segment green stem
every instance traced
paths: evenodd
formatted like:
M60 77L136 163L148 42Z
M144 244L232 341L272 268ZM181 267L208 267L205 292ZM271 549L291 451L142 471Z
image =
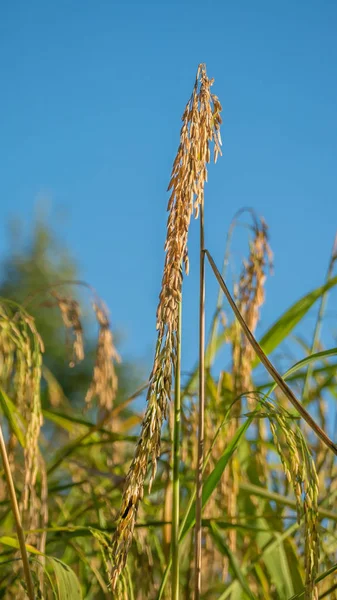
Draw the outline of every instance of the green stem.
M316 350L319 340L323 318L325 310L328 297L328 290L321 297L320 305L315 326L310 353L313 354ZM332 252L329 264L325 281L328 282L331 277L333 270L334 264L337 259L337 233L334 240ZM308 392L309 390L309 384L313 369L312 363L307 370L302 393L302 398L303 402L307 401Z
M0 424L0 451L4 469L12 511L15 523L17 535L19 543L23 565L24 574L26 582L28 596L30 600L35 600L34 590L25 542L24 534L21 522L21 518L15 491L14 483L13 481L5 443L1 426Z
M196 479L196 514L195 537L195 563L194 596L195 600L199 600L201 591L202 536L202 483L204 455L204 421L205 399L205 264L204 241L204 207L202 202L200 209L200 278L199 282L200 286L199 297L200 304L199 309L199 402L198 435L198 457Z
M179 600L179 507L180 485L179 477L180 459L181 418L181 333L182 311L182 302L180 302L178 312L177 350L175 374L175 393L174 412L173 435L173 490L172 513L172 533L171 544L172 566L172 600Z
M179 542L181 543L187 533L187 530L184 534L185 526L186 522L196 497L196 486L194 486L190 496L188 504L183 518L180 526L179 533ZM203 474L209 461L212 454L213 449L222 429L227 422L232 408L232 404L227 411L225 417L218 428L209 449L206 455L203 466ZM172 555L170 554L169 560L164 573L163 576L156 600L162 600L163 595L168 578L172 565Z

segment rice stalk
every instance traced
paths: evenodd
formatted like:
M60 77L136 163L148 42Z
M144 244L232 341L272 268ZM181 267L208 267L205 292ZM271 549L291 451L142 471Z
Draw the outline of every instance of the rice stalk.
M175 369L175 383L174 406L173 435L173 477L172 500L171 523L172 523L171 532L172 537L171 544L172 566L172 600L179 600L179 515L180 483L179 478L180 456L181 428L181 391L180 387L181 377L181 337L182 325L181 321L182 317L182 302L180 302L178 316L177 345L177 349Z
M199 282L199 395L198 418L198 430L197 447L198 453L196 475L196 513L195 536L195 555L194 578L194 594L195 600L199 600L201 592L202 554L202 481L204 458L205 413L205 266L204 243L204 203L202 202L200 209L200 250L199 265L200 269Z
M24 532L23 531L20 512L18 504L13 480L5 443L1 426L0 424L0 451L6 479L10 501L16 529L23 565L25 580L27 588L27 593L30 600L34 600L35 596L34 589L25 542Z
M166 253L162 283L157 312L157 326L158 334L153 367L149 380L149 386L147 396L147 407L142 425L141 434L132 463L127 474L116 531L112 540L114 562L111 573L111 586L115 589L118 578L126 562L128 552L131 545L139 503L143 496L145 479L149 460L152 466L149 484L150 491L156 471L157 459L160 452L161 427L167 412L167 404L171 396L172 379L177 359L177 337L183 275L182 264L187 274L189 266L187 244L189 226L193 212L197 218L204 195L204 186L207 179L207 164L210 160L210 143L214 142L214 160L221 153L220 122L221 105L217 97L209 92L213 81L207 78L205 65L200 64L198 69L193 91L182 118L183 123L180 136L180 143L173 167L168 189L172 190L168 205L167 235L164 249Z

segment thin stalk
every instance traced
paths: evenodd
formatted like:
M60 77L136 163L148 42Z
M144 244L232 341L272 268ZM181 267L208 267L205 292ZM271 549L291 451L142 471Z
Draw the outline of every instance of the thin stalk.
M232 408L232 404L227 411L225 416L223 420L218 428L210 446L206 454L203 466L203 474L209 461L214 447L220 433L222 429L227 422ZM184 530L187 519L192 507L195 500L196 494L196 486L194 486L189 499L185 512L184 516L180 525L179 532L179 542L182 542L187 532L183 535ZM164 573L160 586L156 600L160 600L162 598L172 564L172 557L170 554L169 560Z
M204 206L201 202L200 211L200 284L199 298L200 302L199 311L199 407L198 430L198 458L196 478L196 513L195 536L195 573L194 578L195 600L199 600L200 596L201 590L202 536L202 483L204 452L204 421L205 399L205 264L204 241Z
M9 462L1 425L0 426L0 451L4 469L12 511L15 523L17 535L19 543L23 565L24 574L26 582L28 596L30 600L34 600L35 597L34 592L34 588L31 574L25 542L24 534L21 522L21 518L17 500Z
M126 565L126 572L128 584L130 596L130 600L135 600L135 597L133 591L133 587L132 580L129 568Z
M328 290L322 295L321 299L316 322L313 336L310 354L314 353L317 347L319 340L323 318L327 302L328 296ZM337 259L337 233L334 240L332 252L328 268L325 282L328 282L331 277L333 270L334 265ZM310 378L312 374L313 365L309 365L307 370L303 387L302 396L304 403L307 399Z
M173 435L173 482L172 517L172 533L171 544L172 566L172 600L179 600L179 508L180 484L179 478L180 458L181 417L181 334L182 312L182 302L179 303L177 342L177 350L175 374L175 393L174 412Z

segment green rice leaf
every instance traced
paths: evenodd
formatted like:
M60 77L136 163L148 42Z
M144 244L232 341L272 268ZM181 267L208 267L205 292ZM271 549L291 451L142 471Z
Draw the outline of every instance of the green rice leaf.
M289 308L271 327L264 335L259 342L259 343L263 350L267 355L277 348L280 344L291 332L295 327L303 318L309 310L322 295L337 284L337 276L328 281L325 285L319 287L304 296ZM259 358L256 358L253 364L254 369L260 362Z

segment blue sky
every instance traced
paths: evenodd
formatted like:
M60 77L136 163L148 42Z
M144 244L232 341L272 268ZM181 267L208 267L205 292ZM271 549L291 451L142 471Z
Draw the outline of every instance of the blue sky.
M3 2L0 9L1 132L0 155L0 214L1 218L0 255L6 253L6 230L10 216L19 215L29 224L33 221L37 198L48 197L52 203L50 220L78 261L82 277L94 285L110 307L113 324L123 332L122 354L150 363L155 340L155 313L161 278L166 220L167 188L172 162L178 145L181 115L191 91L198 63L206 62L209 75L215 78L214 90L223 104L223 156L210 171L206 194L206 242L218 263L222 260L226 233L234 213L243 206L251 206L268 221L275 260L275 273L267 284L267 300L260 327L261 333L293 300L322 282L337 225L337 36L337 4L331 0L270 2L259 0L168 2L63 1ZM184 329L186 336L183 364L189 369L197 353L197 225L192 223L190 246L191 274L185 285ZM243 232L239 232L233 247L233 269L237 271L245 249ZM218 291L208 269L208 311L212 310Z

